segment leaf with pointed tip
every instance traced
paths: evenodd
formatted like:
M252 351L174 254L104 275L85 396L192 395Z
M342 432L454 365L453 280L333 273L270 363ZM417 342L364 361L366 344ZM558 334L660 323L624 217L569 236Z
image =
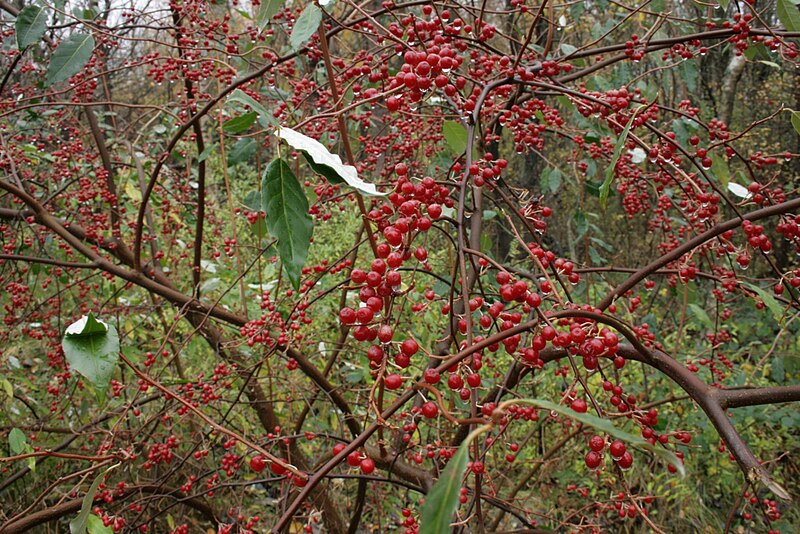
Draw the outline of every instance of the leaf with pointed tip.
M9 433L8 438L10 451L12 455L17 455L21 454L26 451L28 443L25 434L18 428L13 428Z
M547 400L529 399L522 399L516 402L523 404L528 404L551 411L555 412L602 431L618 439L641 449L647 450L675 467L681 477L685 476L685 468L681 460L671 451L663 447L654 446L640 437L629 433L618 428L610 421L589 413L579 413L566 406L557 404Z
M610 191L610 187L614 177L615 169L626 143L628 134L638 111L637 109L631 116L618 138L611 162L606 170L606 177L599 189L601 207L605 209L608 196Z
M469 454L469 447L471 440L465 440L447 464L440 477L425 498L425 502L421 509L420 534L438 534L450 532L450 523L459 503L460 491L467 466Z
M258 116L258 121L261 126L265 128L272 126L279 126L279 125L275 118L268 112L264 106L242 90L236 89L231 95L226 102L235 102L249 107L251 111L256 112Z
M454 154L459 155L465 153L468 142L468 134L466 129L460 122L454 121L444 121L442 128L443 135L448 146Z
M237 134L246 131L251 125L255 123L258 114L253 111L233 118L225 122L222 126L225 133L232 134Z
M16 39L18 48L20 51L31 45L40 41L44 35L47 29L47 24L48 12L44 9L33 5L29 5L21 10L17 16L15 23Z
M800 31L800 9L796 2L789 0L777 0L776 12L780 21L786 30L794 32L796 31Z
M89 526L91 513L95 496L106 474L117 467L120 464L115 464L96 477L83 499L81 508L78 515L69 524L70 534L87 534L87 527Z
M278 241L277 246L283 267L294 288L298 290L301 272L306 260L313 230L313 223L308 211L309 207L307 198L298 180L287 163L280 157L271 162L265 171L262 182L262 209L266 213L268 230Z
M791 119L791 123L796 133L800 134L800 112L798 111L792 111Z
M772 314L776 322L780 323L782 318L785 313L784 309L774 297L774 296L758 286L747 282L739 282L745 287L757 294L767 308Z
M317 5L310 3L303 11L296 21L290 36L290 43L293 50L300 50L305 44L318 29L322 19L322 12Z
M276 135L285 141L291 146L302 153L311 167L315 172L324 176L333 184L345 183L365 194L376 196L385 194L377 191L375 185L366 182L359 178L356 168L350 165L345 165L339 156L330 152L327 148L318 141L302 134L290 128L281 127L276 131Z
M90 35L79 33L73 33L57 47L52 56L46 73L45 84L50 85L66 80L81 71L92 55L95 44L94 38Z
M120 346L119 337L114 326L97 321L91 313L68 327L62 340L62 347L67 361L72 368L82 375L100 392L104 392L117 365Z

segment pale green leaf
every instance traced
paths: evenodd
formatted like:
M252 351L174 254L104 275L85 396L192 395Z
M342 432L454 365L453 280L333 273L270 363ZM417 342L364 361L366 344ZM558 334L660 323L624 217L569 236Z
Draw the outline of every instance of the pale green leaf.
M443 135L448 146L454 154L459 155L465 153L468 142L468 136L466 128L459 122L455 121L444 121L442 128Z
M790 0L777 0L776 12L780 21L786 30L794 32L800 31L800 10L796 4Z
M290 43L293 50L298 50L303 47L313 34L317 31L322 20L322 12L319 7L310 2L306 7L296 21L290 36Z
M62 341L62 347L67 361L70 367L82 375L100 392L106 389L117 364L120 347L119 337L115 327L95 320L91 313L68 327Z
M113 534L113 527L104 525L103 519L93 513L88 516L87 524L86 525L88 534Z
M91 57L94 49L95 43L94 39L91 35L79 33L73 33L57 47L52 56L49 63L45 79L45 84L50 85L63 81L80 72Z
M20 51L27 47L40 41L44 35L47 29L47 24L48 12L44 9L33 5L29 5L22 9L17 16L15 23L15 27L17 46Z
M800 112L798 111L793 111L791 115L791 123L796 133L800 134Z
M18 455L26 452L28 444L26 435L18 428L14 428L9 432L8 439L10 451L13 455Z

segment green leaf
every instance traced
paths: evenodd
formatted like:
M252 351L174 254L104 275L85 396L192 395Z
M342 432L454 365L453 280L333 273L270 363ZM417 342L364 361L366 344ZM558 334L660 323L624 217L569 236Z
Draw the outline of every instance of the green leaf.
M89 514L87 522L87 528L88 534L113 534L113 527L104 525L102 518L94 514Z
M249 107L254 112L258 113L258 121L261 126L268 129L271 126L277 127L279 124L272 114L266 110L266 108L252 97L240 89L236 89L231 95L226 102L234 102L242 104Z
M357 169L350 165L344 165L340 157L332 153L318 141L290 128L280 127L275 134L291 146L302 153L313 170L317 173L322 175L332 183L346 183L362 193L375 196L382 195L373 184L367 183L358 177Z
M2 386L2 389L8 397L9 399L14 397L12 396L14 396L12 383L5 379L0 379L0 386Z
M740 282L742 286L746 287L757 294L772 314L775 320L780 323L781 319L784 314L784 309L772 295L763 289L755 285L745 282Z
M718 0L718 2L717 2L723 11L727 11L730 0Z
M28 443L25 435L19 428L13 428L10 432L8 438L10 451L12 455L18 455L24 453L28 448Z
M589 226L585 213L579 209L575 211L573 218L575 225L576 230L576 234L575 239L576 241L582 238L588 230Z
M577 51L577 47L574 46L566 43L562 43L560 46L561 52L565 55L569 55Z
M295 289L299 288L301 271L306 261L314 224L308 212L308 202L302 187L289 166L283 159L277 158L271 162L265 171L262 183L262 205L267 217L267 226L269 231L278 241L277 248L285 271Z
M467 137L468 137L466 128L459 122L455 121L444 121L442 128L443 135L448 146L454 154L460 155L466 152L468 141Z
M556 169L552 169L548 177L548 186L551 193L556 193L560 187L562 183L562 174L560 170Z
M81 71L91 57L95 44L94 38L90 35L79 33L73 33L57 47L52 56L46 73L45 84L50 85L66 80Z
M727 188L728 184L730 181L730 172L728 164L724 156L714 151L711 156L712 162L712 171L722 185Z
M233 118L223 123L223 132L230 134L237 134L246 131L256 121L258 114L254 111Z
M796 133L800 134L800 112L798 111L792 111L791 118L791 123L796 132Z
M600 187L600 201L602 208L606 208L606 201L609 195L610 187L614 177L615 169L626 143L627 137L634 120L638 112L638 108L631 116L618 138L611 162L606 170L605 179Z
M118 362L118 355L120 348L119 336L114 326L98 322L91 313L68 327L62 341L62 347L67 361L71 367L82 375L101 393L105 390Z
M777 0L777 14L780 21L786 30L794 32L800 31L800 11L792 0Z
M685 468L679 458L672 452L662 447L655 447L640 437L624 431L613 425L610 421L588 413L579 413L566 406L556 404L550 401L534 399L522 399L516 402L523 404L530 404L548 410L553 411L601 431L617 439L629 443L635 447L645 450L659 457L664 461L674 465L681 476L685 476Z
M21 10L17 16L15 23L16 38L18 50L22 50L32 44L39 42L42 38L47 29L47 24L48 12L44 9L33 5L29 5Z
M31 453L33 452L33 447L28 443L26 435L19 428L13 428L10 432L8 438L10 451L12 455L17 455ZM32 471L35 471L36 467L36 458L30 455L27 459L28 468Z
M712 330L714 329L714 324L711 320L706 311L696 304L688 304L688 307L692 313L707 329Z
M232 166L252 160L256 149L256 142L251 138L241 138L236 143L228 154L227 161L228 166Z
M460 491L469 456L469 446L476 433L472 432L469 437L462 442L457 451L449 461L438 480L427 495L421 510L421 520L419 534L441 534L451 532L450 523L459 503Z
M82 505L77 517L69 522L70 534L86 534L88 525L90 520L91 512L94 498L105 475L119 465L115 464L96 477L82 501Z
M290 37L290 43L293 50L300 50L305 44L318 29L322 19L322 11L314 3L309 3L298 18L292 31Z
M90 312L88 316L84 316L79 320L69 326L64 334L71 338L86 337L96 335L104 335L108 330L108 326L104 323L97 321L93 314Z
M197 160L200 162L205 161L217 148L217 143L213 143L206 147L198 156Z
M262 0L255 14L255 18L259 31L263 31L272 19L280 10L284 5L284 0Z

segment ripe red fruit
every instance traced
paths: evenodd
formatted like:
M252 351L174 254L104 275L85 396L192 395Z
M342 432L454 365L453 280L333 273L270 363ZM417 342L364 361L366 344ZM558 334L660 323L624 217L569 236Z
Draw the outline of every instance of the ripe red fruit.
M390 112L394 112L398 110L402 101L399 98L394 96L390 96L386 101L387 108Z
M618 440L611 442L609 449L611 454L614 459L618 459L622 457L626 451L626 447L624 443Z
M393 390L399 389L402 386L403 380L401 376L397 374L390 374L384 377L384 384L386 389Z
M430 204L427 208L427 212L429 216L432 220L438 220L442 213L442 207L438 204Z
M589 445L592 450L596 452L599 452L603 450L605 446L605 440L602 436L594 435L589 440Z
M573 400L571 404L571 409L578 413L586 413L588 409L588 406L585 400L581 398L576 398L578 399Z
M349 465L354 467L359 465L361 461L361 455L358 451L354 451L347 455L347 462Z
M433 402L429 402L424 403L421 407L421 412L425 417L430 419L435 418L438 414L438 406Z
M626 450L618 461L617 459L617 463L621 469L625 470L631 468L633 461L632 455Z
M256 455L250 459L250 468L257 473L261 473L267 467L267 462L264 457L260 455Z
M340 320L342 324L349 325L354 324L356 320L356 312L351 308L347 307L341 309L339 313Z
M366 324L372 321L374 317L374 311L370 308L365 306L358 309L356 315L357 321L361 324Z
M346 448L346 445L342 443L339 443L334 446L333 451L333 456L337 455L341 452Z
M418 343L413 339L407 339L402 342L401 347L401 352L407 356L412 356L418 351L419 347Z
M372 459L368 458L364 458L364 459L360 461L360 468L362 473L367 475L373 473L375 469L375 463Z
M377 338L383 343L387 343L391 341L393 337L393 328L388 325L381 325L378 330Z
M598 452L594 451L590 451L590 452L586 454L585 459L586 466L592 469L599 467L602 461L602 456Z
M433 368L429 368L425 370L423 377L426 383L431 384L435 384L439 383L441 378L439 372Z
M464 382L460 375L456 374L450 374L448 378L448 387L453 390L460 389L462 388Z
M275 462L271 462L269 465L271 470L275 475L280 476L284 475L287 471L286 468L279 464Z
M481 383L481 378L479 374L474 373L467 376L467 382L470 387L479 387Z

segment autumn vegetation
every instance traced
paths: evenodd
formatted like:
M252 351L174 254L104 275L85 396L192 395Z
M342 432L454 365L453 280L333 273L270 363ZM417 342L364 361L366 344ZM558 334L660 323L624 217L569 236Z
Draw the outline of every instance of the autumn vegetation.
M800 195L800 10L795 0L506 1L204 1L0 1L0 533L282 533L797 532L800 489Z

